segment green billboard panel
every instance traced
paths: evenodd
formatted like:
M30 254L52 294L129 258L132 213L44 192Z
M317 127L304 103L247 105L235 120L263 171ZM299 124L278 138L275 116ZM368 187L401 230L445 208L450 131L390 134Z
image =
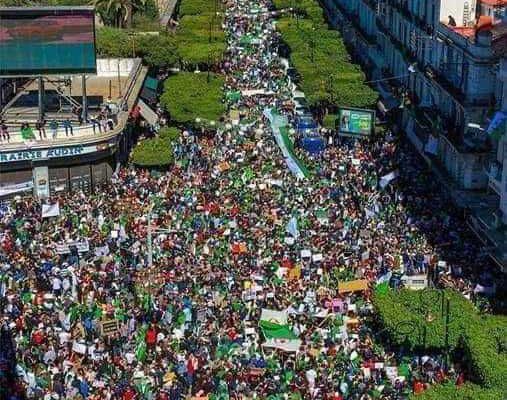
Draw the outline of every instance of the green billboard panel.
M340 108L337 122L339 134L346 136L354 136L358 137L370 135L373 131L375 123L375 111L363 109L345 108Z
M0 76L25 76L91 73L96 73L96 60L94 22L94 10L90 7L43 7L39 8L0 8Z

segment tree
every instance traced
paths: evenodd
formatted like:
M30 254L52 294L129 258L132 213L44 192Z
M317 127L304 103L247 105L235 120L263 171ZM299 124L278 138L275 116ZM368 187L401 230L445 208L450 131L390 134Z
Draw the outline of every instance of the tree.
M144 9L147 0L91 0L90 5L96 7L103 20L107 23L113 23L117 28L127 27L127 28L131 27L132 23L133 14L135 10Z
M171 141L163 137L154 137L156 138L147 139L140 141L132 151L131 159L133 164L142 167L166 167L172 164L174 160L173 151Z
M222 100L223 96L222 88L224 83L223 77L215 74L210 74L210 82L207 81L207 74L202 73L198 74L189 72L181 72L172 76L165 81L163 93L161 97L161 103L170 114L172 120L178 123L194 123L196 118L207 120L218 120L225 111L225 106Z
M142 56L146 63L151 66L165 68L175 65L178 61L177 48L174 39L167 34L163 33L157 35L136 35L135 45L138 55Z

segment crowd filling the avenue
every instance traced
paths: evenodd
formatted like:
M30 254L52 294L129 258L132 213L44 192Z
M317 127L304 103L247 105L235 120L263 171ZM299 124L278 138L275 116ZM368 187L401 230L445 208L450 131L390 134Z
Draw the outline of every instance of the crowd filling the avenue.
M442 357L429 354L408 356L380 344L368 322L376 319L370 299L375 286L388 277L422 275L438 286L455 288L474 303L487 304L484 292L503 283L464 223L462 215L440 191L440 185L423 169L421 160L396 135L388 131L360 141L339 136L317 157L310 157L296 147L296 165L279 150L287 145L276 140L277 120L295 121L289 104L292 94L277 48L278 35L268 1L231 0L226 4L224 27L229 45L220 68L226 77L225 91L245 93L235 103L238 120L225 119L214 134L184 131L174 146L176 162L167 172L150 172L127 167L118 170L110 184L90 194L77 192L52 196L45 205L32 198L16 198L0 208L0 282L3 362L2 397L8 399L284 399L403 399L413 392L447 380L459 385L467 380L467 371L457 361L444 369ZM16 379L8 379L11 360ZM358 285L345 291L347 281ZM244 46L245 35L252 40Z

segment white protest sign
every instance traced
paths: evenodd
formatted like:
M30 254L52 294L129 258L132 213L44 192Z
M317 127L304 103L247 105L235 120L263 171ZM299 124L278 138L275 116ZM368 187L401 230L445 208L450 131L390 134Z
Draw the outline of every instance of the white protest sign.
M54 203L56 204L43 204L42 207L42 212L41 214L42 218L46 218L59 216L60 214L59 203Z
M76 247L78 252L81 253L85 253L89 251L89 244L87 240L85 239L86 240L70 242L69 243L57 244L55 247L57 254L69 254L70 252L70 248L74 246Z

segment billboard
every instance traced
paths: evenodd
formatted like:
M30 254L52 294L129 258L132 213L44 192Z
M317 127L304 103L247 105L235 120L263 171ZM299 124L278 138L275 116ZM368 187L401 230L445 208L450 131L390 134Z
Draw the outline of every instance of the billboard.
M365 136L370 135L373 131L375 123L375 112L372 110L347 108L340 108L337 122L339 134L347 136Z
M42 7L40 8L0 8L0 76L28 76L60 74L89 73L96 73L96 62L94 20L94 10L90 7Z

